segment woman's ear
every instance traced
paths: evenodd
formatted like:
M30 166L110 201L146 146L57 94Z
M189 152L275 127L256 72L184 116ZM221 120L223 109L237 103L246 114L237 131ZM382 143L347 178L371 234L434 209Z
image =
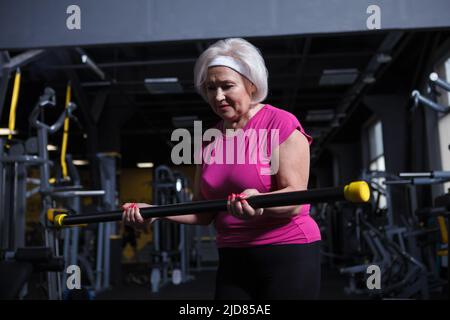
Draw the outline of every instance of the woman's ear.
M257 89L255 85L249 81L249 89L248 91L250 95L250 96L254 97L252 96L256 93Z
M256 87L251 81L244 77L242 77L244 80L244 85L246 90L251 97L256 93L257 89Z

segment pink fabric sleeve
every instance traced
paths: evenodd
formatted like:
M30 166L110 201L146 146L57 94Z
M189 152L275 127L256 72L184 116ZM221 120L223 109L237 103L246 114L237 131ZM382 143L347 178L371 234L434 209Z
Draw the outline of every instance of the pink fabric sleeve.
M275 122L276 126L279 130L279 139L281 145L290 135L291 135L293 131L297 129L303 134L304 134L308 141L311 146L312 141L313 141L312 137L305 132L299 121L295 116L291 114L286 112L281 115L280 116Z
M299 121L295 116L288 112L281 112L278 116L274 118L271 128L272 129L278 130L278 144L274 141L269 141L269 147L270 153L272 149L271 147L273 142L275 147L282 144L296 129L300 131L307 139L310 146L313 140L312 137L305 132ZM271 134L272 139L274 134Z

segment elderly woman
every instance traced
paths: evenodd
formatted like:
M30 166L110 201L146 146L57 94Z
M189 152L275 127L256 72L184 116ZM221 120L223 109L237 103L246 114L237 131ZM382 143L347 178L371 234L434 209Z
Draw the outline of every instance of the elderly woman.
M246 199L255 195L276 193L307 189L309 173L309 145L312 139L305 132L296 117L289 112L264 103L268 90L266 65L258 49L244 39L232 38L219 41L210 46L197 60L194 71L195 86L200 94L221 119L215 127L222 134L213 141L204 143L202 150L210 156L221 152L225 154L227 161L205 161L196 168L194 191L194 200L208 200L228 198L228 211L167 217L163 218L178 223L208 225L213 221L216 229L219 258L215 295L215 299L318 299L320 282L320 234L318 226L309 215L309 205L277 207L255 209L250 206ZM239 145L236 152L229 142L239 138L240 133L252 130L259 134L257 141L268 140L263 145L270 162L260 158L242 162L236 161L238 155L254 153L255 141L245 140ZM128 204L124 205L123 219L125 223L138 227L155 220L144 221L138 210L148 204Z

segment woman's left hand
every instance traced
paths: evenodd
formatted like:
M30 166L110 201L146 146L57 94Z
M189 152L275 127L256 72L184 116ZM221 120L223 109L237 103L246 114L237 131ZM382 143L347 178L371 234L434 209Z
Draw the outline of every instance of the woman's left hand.
M265 210L262 208L256 209L250 206L247 200L249 197L260 194L259 190L253 189L245 189L242 193L238 194L232 194L228 196L227 207L230 214L237 218L246 220L251 218L255 216L261 216Z

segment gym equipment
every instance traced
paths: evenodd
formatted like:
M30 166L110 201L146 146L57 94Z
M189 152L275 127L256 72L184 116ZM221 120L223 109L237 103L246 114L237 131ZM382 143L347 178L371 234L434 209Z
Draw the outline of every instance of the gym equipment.
M9 127L0 136L0 196L2 200L0 204L0 250L6 253L0 257L0 268L2 269L0 283L2 297L11 298L22 298L26 293L25 283L33 271L55 271L60 269L50 265L36 267L36 255L39 261L53 261L53 256L41 254L43 251L52 253L49 248L25 248L26 204L28 193L26 189L27 183L27 167L33 165L41 165L47 161L41 157L36 156L37 150L36 138L30 138L24 143L13 138L15 134L15 123L20 83L20 70L17 70L15 77L9 117ZM39 103L46 103L41 99ZM19 293L18 289L24 289Z
M104 190L81 190L80 179L75 167L72 163L70 156L63 153L61 157L66 160L62 165L63 180L70 180L73 185L60 187L50 184L50 164L46 162L41 166L40 175L40 191L42 198L41 222L45 227L45 233L46 245L53 248L55 255L59 256L59 244L58 233L47 220L47 212L53 208L53 201L60 199L66 199L69 206L81 213L80 197L93 196L101 196L103 201L102 209L109 209L115 205L115 159L106 154L97 154L100 164L100 179ZM66 265L79 263L86 271L90 280L90 289L99 291L109 287L110 244L109 239L111 235L116 232L111 224L100 224L97 231L97 243L95 265L93 268L87 258L88 252L79 255L78 248L79 230L64 231L64 253L66 260ZM40 157L47 161L48 158L47 147L47 136L57 131L64 124L68 128L67 122L76 105L68 101L67 106L55 124L50 126L37 119L47 105L55 105L54 91L48 87L40 101L49 101L50 103L39 103L33 110L29 118L30 124L38 129L38 146ZM49 274L49 299L61 299L65 276L61 279L55 279L61 275ZM69 179L65 169L69 169L71 174Z
M157 221L152 225L153 235L152 270L150 276L152 291L154 293L158 292L161 287L169 283L178 284L185 282L193 278L189 273L189 255L188 251L189 247L188 240L191 227L183 224L175 224L169 221ZM191 198L187 191L187 178L179 172L173 171L166 166L162 165L155 168L153 179L153 202L157 206L191 202ZM169 277L169 272L171 272L171 280Z
M373 208L369 210L368 206L358 208L355 213L362 228L362 234L369 253L369 259L363 258L364 264L347 267L339 269L343 275L348 273L350 282L345 292L363 294L384 298L388 297L403 298L419 297L423 299L429 299L430 291L442 288L443 284L435 267L431 237L436 233L437 229L424 227L418 218L415 185L443 183L450 180L450 173L443 171L433 172L401 173L397 176L384 172L366 173L366 177L370 176L378 178L383 177L389 179L382 183L386 186L375 186L373 182L369 182L374 190L390 199L390 193L393 188L404 186L408 196L409 208L405 208L406 212L410 212L410 216L400 215L404 222L400 225L393 222L393 212L389 208L384 212L388 217L387 222L376 226L368 221L367 216L374 220L380 214L377 202L373 203ZM377 291L369 290L363 284L358 286L357 279L362 280L367 276L366 271L368 266L373 264L378 265L382 271L382 289Z
M91 298L101 291L109 288L110 248L110 237L115 231L115 225L107 224L100 224L95 228L86 229L76 228L68 229L64 230L64 256L66 259L66 266L76 264L81 266L83 271L87 274L89 280L89 284L84 286ZM96 154L97 162L99 166L100 180L101 190L82 190L81 180L77 169L73 163L71 156L66 154L68 137L69 119L67 116L64 122L64 131L61 146L61 154L60 161L61 165L60 180L64 183L70 180L73 190L66 191L64 190L53 193L53 198L62 198L66 199L66 206L72 210L69 211L81 213L81 197L101 197L102 203L98 208L106 210L111 209L115 203L115 156L118 154L110 153L100 153ZM66 107L70 102L71 88L68 84L66 96ZM78 242L82 236L84 240L84 245L79 253ZM94 241L96 241L96 249L89 245ZM65 294L69 299L74 294L71 290L70 294ZM64 284L66 276L64 273L63 282Z
M25 218L27 193L26 189L27 179L27 167L33 165L41 165L44 161L41 157L25 154L26 151L23 145L17 143L10 146L7 152L4 152L4 138L0 135L0 196L2 200L0 204L0 237L1 249L14 250L25 245Z
M54 90L47 87L29 116L29 122L31 126L37 129L38 137L38 141L37 146L39 157L44 160L40 167L40 191L42 202L42 206L40 218L40 222L44 227L44 236L45 246L51 248L55 255L59 257L59 245L56 233L50 227L46 219L46 213L49 208L52 208L53 202L52 193L56 191L50 183L50 173L51 165L47 149L48 141L48 135L57 132L62 126L67 116L70 116L77 106L72 103L62 112L54 124L48 125L38 119L46 109L56 106L56 99ZM50 300L61 299L62 283L59 274L49 272L47 276L48 286L48 295Z
M63 230L65 266L74 265L79 265L89 281L84 286L91 300L98 293L109 288L110 272L110 236L115 233L115 224L100 224L93 228L83 228L77 227ZM67 148L69 124L69 118L66 114L64 122L64 129L61 146L60 165L61 172L56 182L60 182L65 186L52 193L53 199L62 199L71 212L81 213L81 197L101 197L101 204L98 209L108 210L114 207L116 196L115 191L116 181L116 153L100 153L96 154L99 172L101 190L82 190L81 180L77 169L73 163L72 158L67 152ZM66 109L70 105L71 97L71 87L69 82L66 92ZM73 298L74 291L65 290L64 296L67 300ZM79 251L79 239L84 239L84 244ZM67 273L64 273L62 283L66 282Z
M29 153L29 141L24 145L12 139L17 133L15 130L15 123L20 84L21 79L20 70L18 69L15 74L13 90L11 102L8 129L1 129L0 136L0 197L2 201L0 205L0 248L4 250L14 250L25 245L25 235L26 187L27 165L38 164L42 163L43 159L25 153Z
M431 246L419 246L421 242L415 243L416 239L427 237L435 234L439 229L442 233L447 231L445 224L441 220L445 213L441 213L440 217L436 214L436 210L429 208L418 209L417 202L415 195L415 186L420 185L428 185L441 184L450 181L450 171L432 171L430 172L411 172L399 173L400 180L392 181L386 181L385 184L396 185L405 185L410 186L411 191L410 199L412 204L411 209L413 212L417 227L419 224L419 218L424 218L425 222L431 217L438 217L439 228L427 228L419 227L411 228L405 235L409 245L408 249L411 254L418 259L421 259L428 268L427 279L431 289L443 287L444 283L440 277L438 268L435 265L436 250L434 241ZM436 200L439 207L445 207L445 205Z
M20 294L33 272L47 272L51 271L56 272L61 272L64 268L64 262L62 258L54 256L50 248L44 247L28 247L24 248L20 248L14 251L6 251L0 252L0 259L2 262L0 265L0 299L15 299L20 298L21 294Z
M356 181L342 187L328 188L304 191L298 191L266 195L254 196L248 199L248 203L255 208L263 208L279 206L286 206L307 203L312 203L345 200L356 203L367 202L370 197L370 189L366 182L362 181ZM167 205L139 209L143 218L159 217L219 211L227 211L227 199L222 200L200 201L190 203ZM57 227L69 226L71 225L102 222L118 221L122 219L123 210L116 210L107 212L88 214L80 216L70 216L65 213L56 214L52 216L49 216L49 220Z
M356 264L367 259L367 253L370 249L363 235L364 227L362 223L360 215L355 212L355 205L347 202L322 203L311 211L311 215L317 222L321 231L322 237L322 254L325 258L322 261L328 264L331 269L341 268L343 261L347 264ZM364 171L360 174L360 179L367 182L370 185L371 195L370 203L373 208L379 208L382 199L386 201L387 206L373 214L370 221L387 228L395 227L393 211L392 213L390 185L385 185L382 183L385 179L390 178L395 179L395 176L382 171Z
M422 185L441 184L450 181L450 171L433 171L429 172L415 172L401 173L397 176L402 179L385 181L385 184L390 185L406 184L413 185Z
M93 298L97 293L109 288L110 248L110 236L115 233L115 226L100 224L89 228L86 225L63 229L64 249L63 249L66 267L70 265L79 265L83 275L87 275L88 281L83 286ZM109 159L114 155L101 154L97 154L100 166L101 190L83 190L78 172L73 163L70 155L66 155L66 163L68 171L68 176L74 190L68 190L67 186L61 191L55 192L52 196L56 199L63 199L68 211L82 213L81 204L81 197L96 197L101 199L101 205L97 207L100 209L109 209L115 201L115 163L114 159ZM65 283L67 274L63 274L63 283ZM68 300L72 296L66 293L64 295ZM84 244L80 249L79 241L82 240ZM48 210L47 215L56 209L53 208ZM59 211L66 209L57 209Z
M443 106L435 101L434 101L438 93L436 89L438 87L447 91L450 91L450 84L443 80L438 77L437 73L434 72L429 75L429 82L427 90L427 93L431 95L431 98L421 95L419 91L414 90L411 95L414 100L414 106L416 107L420 103L424 105L437 112L446 113L450 111L450 106Z
M423 264L412 256L400 245L392 237L397 234L397 239L401 239L400 233L404 230L396 228L381 231L366 220L362 208L358 208L355 213L359 216L361 223L364 228L362 234L369 248L372 258L364 264L341 268L340 273L349 275L349 286L345 288L346 293L364 294L369 296L381 298L409 298L419 296L424 299L429 299L428 287L423 275L426 275L426 269ZM364 286L367 275L367 268L371 265L376 265L380 267L381 273L381 285L379 290L372 290ZM363 284L357 285L357 278Z
M439 256L448 256L448 227L450 224L450 197L449 193L439 196L435 200L433 208L428 208L420 210L419 213L429 216L444 219L445 219L447 223L439 221L442 237L443 243L447 245L447 249L438 251ZM447 264L447 290L448 296L450 299L450 273Z
M90 239L96 239L96 249L88 250L91 241L85 238L85 245L80 253L78 247L80 235L79 228L66 229L61 232L48 223L46 215L56 202L65 202L66 206L81 213L81 206L80 197L102 197L102 205L97 208L103 210L111 209L116 206L115 173L115 162L114 155L108 154L96 154L99 164L100 182L103 190L82 190L78 173L72 162L70 155L66 155L68 123L76 106L70 102L70 86L68 86L66 98L66 108L54 124L48 125L43 122L45 110L56 105L55 92L50 88L46 88L29 117L30 124L38 130L38 137L29 138L24 145L11 140L12 129L4 132L8 138L8 153L3 153L5 143L2 135L0 139L0 171L3 177L0 181L0 194L5 201L0 206L2 244L1 248L10 252L20 249L24 246L25 226L25 206L27 197L39 192L43 203L40 218L41 224L44 228L44 244L54 257L60 259L60 247L62 243L64 257L61 269L38 269L47 272L47 295L49 299L62 299L67 273L59 273L70 264L77 264L88 274L89 284L87 288L91 294L109 287L110 247L110 237L115 231L115 225L107 224L99 224L93 232L94 236ZM61 158L61 175L58 179L50 178L50 170L53 162L49 160L47 145L48 135L56 132L64 125L64 129ZM39 166L40 172L40 179L27 179L26 168L29 164ZM38 186L29 192L26 191L26 184L29 180ZM82 232L83 237L91 232ZM90 258L94 251L94 259ZM7 272L4 277L9 277ZM63 296L68 296L66 291Z
M38 143L41 156L46 158L47 132L53 133L64 124L65 130L63 137L61 159L61 177L57 180L63 182L63 186L50 185L49 166L41 165L41 178L40 191L43 201L41 220L45 228L47 243L53 247L55 254L59 256L59 230L55 230L46 217L49 210L53 207L52 203L57 200L65 200L66 205L74 211L81 214L81 197L101 197L102 205L97 208L103 210L112 209L116 204L116 154L102 153L96 154L99 166L101 190L83 190L78 172L70 156L66 154L68 122L73 105L70 101L70 86L68 86L67 93L65 114L61 115L56 124L51 126L41 123L37 118L43 109L35 108L30 116L30 123L38 128ZM80 265L87 276L89 283L85 288L92 295L110 287L110 236L115 233L115 225L111 223L100 224L93 230L86 229L82 231L78 228L63 231L64 244L63 249L66 266L73 264ZM64 273L61 280L54 280L55 274L49 281L49 286L53 285L55 293L50 299L62 298L62 291L65 284L66 274ZM79 253L78 244L81 234L84 238L84 246ZM95 247L90 246L95 240Z
M433 101L438 94L436 88L438 87L447 91L450 91L450 84L444 80L440 79L437 74L434 72L429 75L429 82L427 90L428 94L432 96L431 98L421 95L418 90L414 90L411 94L411 96L414 100L414 107L417 107L420 103L435 111L442 113L446 113L450 112L450 106L444 106L440 104L435 101Z
M447 114L450 113L450 106L443 106L436 101L440 93L438 92L437 88L450 92L450 83L438 77L437 73L433 72L429 76L427 91L430 97L426 97L422 95L416 90L412 91L412 96L414 99L414 107L417 107L420 103L431 109L439 113L443 113ZM447 249L440 252L442 256L447 256L447 278L448 276L447 290L450 297L450 268L448 262L448 229L449 225L448 212L448 204L447 199L449 194L449 190L445 194L440 196L435 199L435 208L426 208L420 211L423 214L427 214L431 216L437 216L439 223L443 240L447 239ZM431 179L432 183L441 183L446 181L450 181L448 177L449 172L439 171L437 175L433 171L431 176L428 172L426 178ZM445 225L444 217L447 219L447 225ZM418 177L412 177L416 179ZM441 181L436 181L437 179Z
M216 270L218 264L219 258L217 250L216 241L216 231L214 226L215 225L211 224L206 226L201 225L197 225L193 226L193 234L191 238L191 246L190 258L193 263L192 271Z

